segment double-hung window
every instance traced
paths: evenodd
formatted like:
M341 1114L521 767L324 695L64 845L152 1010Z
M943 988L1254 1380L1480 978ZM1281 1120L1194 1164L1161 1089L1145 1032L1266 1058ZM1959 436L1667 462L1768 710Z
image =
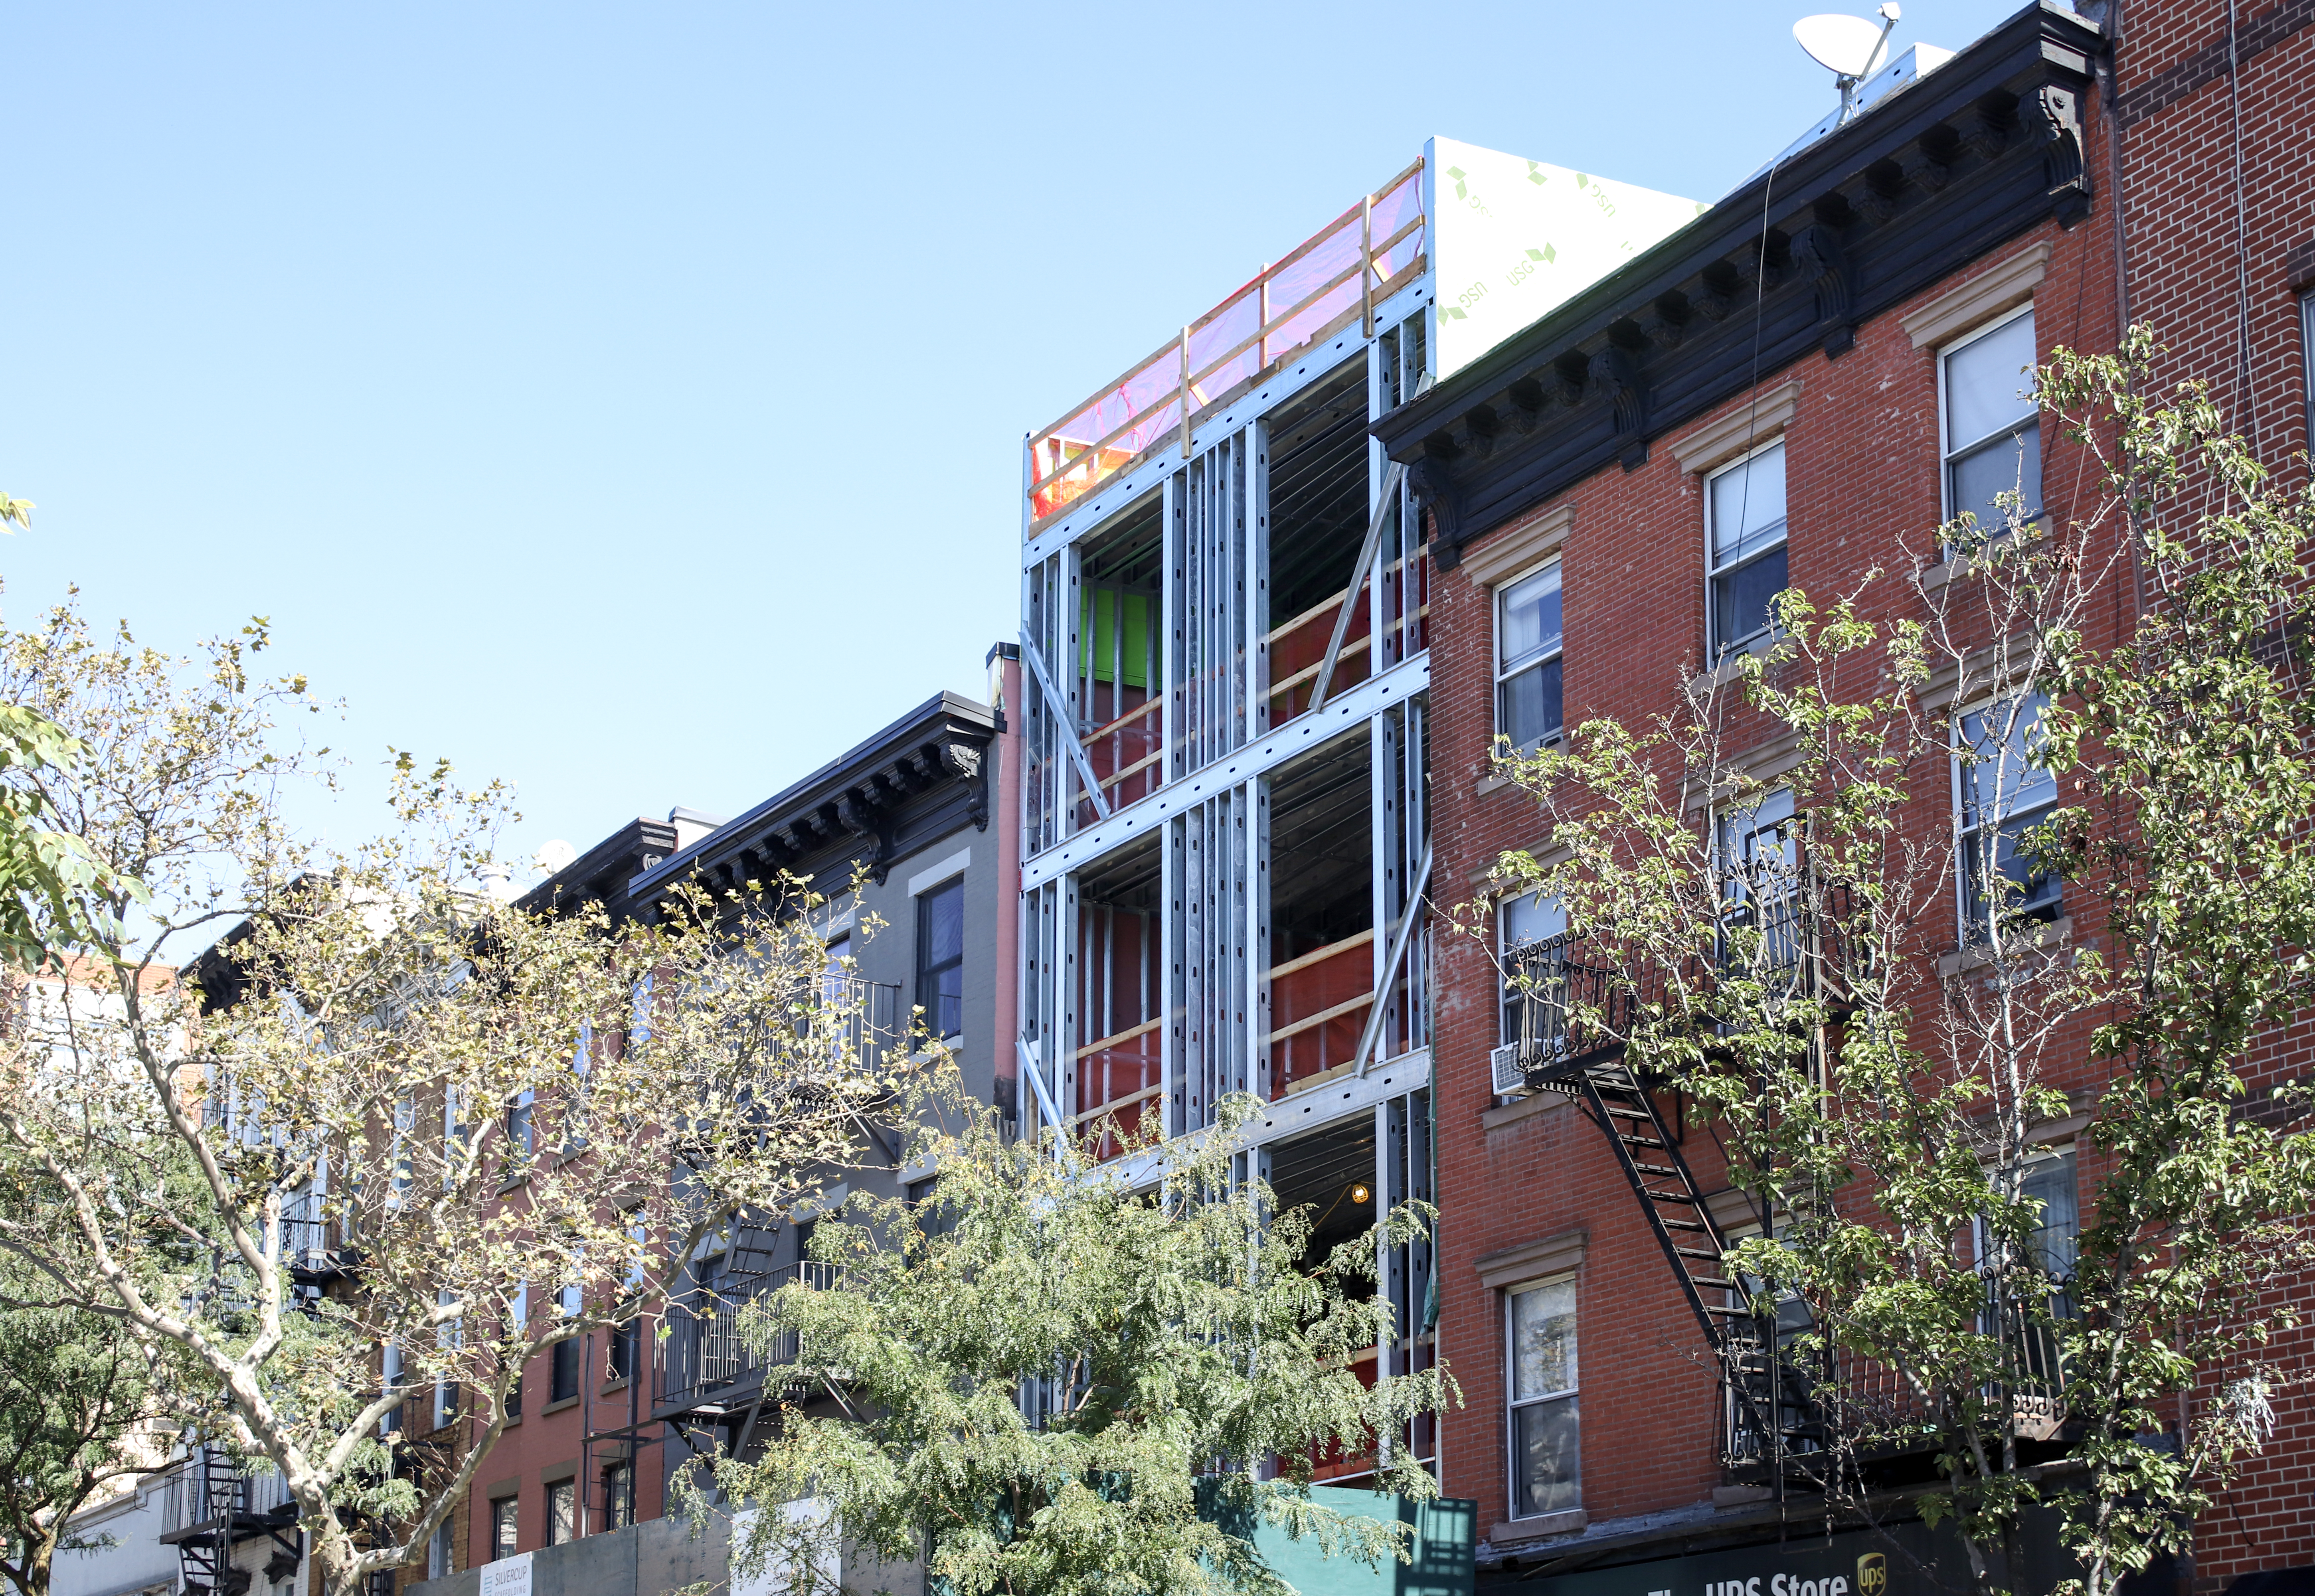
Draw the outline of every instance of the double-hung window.
M1560 562L1555 560L1542 569L1496 589L1496 728L1519 753L1528 753L1557 738L1563 728L1562 637L1562 580Z
M380 1357L381 1377L381 1395L391 1396L402 1391L404 1382L404 1361L402 1347L389 1342L382 1347ZM381 1437L388 1437L402 1430L404 1408L398 1404L387 1410L378 1422L378 1432Z
M1973 937L1982 940L1991 933L1997 915L2054 920L2062 909L2061 882L2054 873L2039 869L2027 843L2031 831L2048 819L2057 802L2056 778L2039 763L2040 723L2048 701L2035 692L1999 701L1960 716L1956 732L1960 834L1959 889L1964 921Z
M513 1556L518 1550L519 1496L510 1495L492 1500L490 1505L491 1525L491 1556L493 1561Z
M1506 1318L1511 1487L1513 1517L1524 1518L1567 1511L1581 1506L1581 1459L1574 1280L1571 1278L1519 1288L1506 1294Z
M616 1530L625 1528L634 1521L634 1476L631 1464L622 1461L609 1466L603 1471L602 1481L604 1502L603 1526L606 1530Z
M1752 807L1724 811L1717 821L1724 961L1743 960L1757 975L1798 966L1799 849L1793 794L1787 788L1763 794ZM1744 930L1758 932L1758 942L1737 934Z
M1504 901L1500 909L1500 948L1505 978L1503 984L1501 1042L1510 1043L1521 1038L1521 1008L1524 996L1515 977L1520 949L1563 934L1566 927L1565 909L1557 900L1524 892Z
M964 880L960 876L924 892L918 900L917 951L917 1003L923 1008L928 1031L938 1039L960 1034L963 1028L962 1015L964 908Z
M1768 636L1775 624L1774 599L1787 585L1786 457L1782 439L1711 474L1706 484L1707 534L1710 642L1715 659Z
M2019 494L2018 524L2033 521L2042 513L2038 411L2032 373L2036 355L2034 312L2030 305L1980 329L1940 353L1945 512L1947 520L1972 514L1982 536L1993 536L2009 528L2009 518L1997 499L2005 492Z
M545 1487L546 1509L546 1545L562 1545L577 1538L576 1481L567 1478L549 1485Z
M550 1355L550 1403L575 1399L580 1394L582 1351L579 1337L570 1336L553 1344ZM578 1317L582 1306L581 1287L574 1284L563 1287L558 1303L560 1316L566 1320Z
M2302 324L2302 400L2305 446L2315 450L2315 288L2301 293L2298 302Z
M444 1578L457 1572L455 1554L456 1541L454 1521L447 1517L439 1525L429 1542L428 1563L428 1579Z

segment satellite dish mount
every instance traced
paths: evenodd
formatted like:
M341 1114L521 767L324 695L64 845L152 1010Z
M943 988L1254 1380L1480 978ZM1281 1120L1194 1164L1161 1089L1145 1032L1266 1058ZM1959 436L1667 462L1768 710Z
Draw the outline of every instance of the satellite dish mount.
M1872 21L1841 13L1823 13L1805 17L1794 25L1794 36L1806 53L1835 75L1841 100L1838 125L1846 123L1857 113L1856 90L1885 63L1888 39L1902 13L1898 0L1888 0L1878 8L1879 28Z

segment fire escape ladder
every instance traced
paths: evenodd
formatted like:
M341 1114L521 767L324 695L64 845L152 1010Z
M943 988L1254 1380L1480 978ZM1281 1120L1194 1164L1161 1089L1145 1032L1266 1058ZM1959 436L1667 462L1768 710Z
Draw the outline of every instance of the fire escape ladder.
M1742 1293L1741 1284L1724 1276L1725 1244L1691 1172L1649 1094L1620 1057L1592 1063L1582 1074L1583 1099L1589 1116L1606 1136L1699 1324L1716 1350L1724 1349L1732 1324L1752 1322L1752 1308L1725 1307L1707 1299L1707 1294Z

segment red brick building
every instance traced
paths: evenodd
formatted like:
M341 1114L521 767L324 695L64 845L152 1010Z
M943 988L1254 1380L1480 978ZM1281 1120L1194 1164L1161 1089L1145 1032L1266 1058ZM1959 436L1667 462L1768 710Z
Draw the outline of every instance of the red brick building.
M1939 522L1984 500L1984 433L2040 479L2040 506L2063 519L2095 478L2052 427L1985 411L1986 371L2113 346L2127 319L2150 324L2170 350L2166 377L2204 376L2277 470L2307 444L2306 290L2315 284L2315 196L2306 152L2315 4L2293 0L2254 14L2206 4L2137 4L2104 17L2034 6L1951 58L1910 54L1865 86L1861 113L1801 143L1686 228L1376 424L1389 456L1408 465L1431 519L1433 900L1486 905L1504 849L1545 850L1536 802L1495 773L1497 734L1528 745L1595 715L1643 723L1759 637L1764 596L1788 583L1820 597L1854 588L1867 571L1937 566ZM1494 1057L1514 1036L1495 956L1472 938L1441 937L1434 1032L1441 1349L1467 1397L1441 1439L1444 1492L1479 1502L1480 1583L1520 1582L1554 1596L1635 1595L1779 1569L1816 1580L1790 1538L1809 1535L1828 1570L1870 1549L1725 1463L1718 1364L1613 1146L1572 1098L1504 1077ZM2241 1573L2315 1566L2315 1406L2282 1399L2269 1451L2202 1525L2192 1561L2149 1572L2146 1589L2219 1590ZM1677 1128L1703 1202L1724 1233L1755 1218L1693 1119ZM2085 616L2096 645L2130 625L2126 564ZM1722 483L1774 485L1773 517L1718 509ZM2080 1046L2052 1077L2086 1109L2099 1085ZM1504 904L1500 944L1557 929L1546 910ZM2051 1158L2086 1203L2096 1176L2088 1146ZM1910 836L1941 835L1950 810L1904 817ZM1532 1333L1552 1349L1530 1368L1509 1349ZM2071 1572L2029 1556L2020 1588ZM1922 928L1963 955L1959 909L1954 924ZM2053 935L2089 937L2053 900ZM1890 583L1874 619L1910 613ZM2071 1147L2071 1122L2048 1127L2052 1149Z

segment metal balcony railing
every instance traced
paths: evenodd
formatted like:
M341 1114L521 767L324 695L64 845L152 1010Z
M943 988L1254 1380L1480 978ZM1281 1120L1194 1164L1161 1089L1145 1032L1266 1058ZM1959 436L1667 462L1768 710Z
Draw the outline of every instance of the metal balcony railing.
M1763 1326L1753 1321L1731 1337L1724 1357L1722 1388L1723 1460L1731 1474L1743 1478L1781 1465L1788 1475L1808 1476L1827 1450L1841 1443L1858 1462L1917 1450L1934 1444L1936 1417L1931 1405L1898 1369L1840 1349L1811 1356L1784 1344L1770 1358ZM1997 1316L1991 1308L1980 1322L1981 1334L1996 1334L1997 1318L2010 1372L2006 1392L2019 1438L2041 1442L2056 1439L2062 1423L2067 1375L2057 1334L2049 1321L2074 1316L2068 1281L2053 1279L2045 1310L2014 1301ZM1985 1395L1999 1402L2003 1391L1998 1387Z
M286 1519L295 1513L295 1504L279 1473L269 1467L245 1474L223 1450L201 1447L168 1468L160 1494L164 1534L232 1528L247 1519L270 1516Z
M836 1290L843 1277L842 1265L807 1261L774 1269L740 1289L726 1281L715 1291L712 1307L700 1299L671 1305L668 1312L669 1332L661 1342L662 1401L670 1405L687 1408L706 1401L766 1370L794 1364L799 1356L794 1333L780 1333L763 1352L742 1337L740 1322L742 1311L756 1299L791 1283L800 1282L812 1290Z

